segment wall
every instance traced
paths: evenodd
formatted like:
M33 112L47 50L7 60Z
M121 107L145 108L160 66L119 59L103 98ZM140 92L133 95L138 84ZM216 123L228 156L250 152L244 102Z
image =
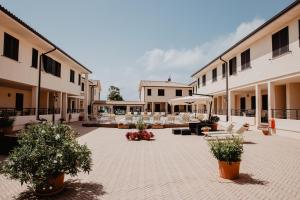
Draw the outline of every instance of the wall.
M275 86L275 108L278 109L286 109L286 85L277 85L279 86Z
M21 93L24 95L23 104L23 108L32 108L31 101L32 103L32 99L31 90L26 90L18 89L7 87L1 87L0 85L0 107L15 108L16 97L16 93ZM10 94L10 97L7 95ZM34 105L33 107L35 107Z
M189 90L193 89L191 88L182 88L164 87L144 87L145 101L146 102L167 102L171 99L176 98L178 98L178 96L176 96L176 89L181 89L182 91L182 97L187 96L189 96ZM158 89L164 89L165 91L165 96L158 96ZM147 95L147 89L152 89L151 96L149 96Z

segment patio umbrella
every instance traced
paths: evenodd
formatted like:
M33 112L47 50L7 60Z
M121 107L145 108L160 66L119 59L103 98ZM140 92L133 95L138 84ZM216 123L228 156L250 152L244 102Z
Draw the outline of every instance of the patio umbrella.
M212 99L213 99L212 96L202 96L194 95L192 96L188 96L182 97L171 99L169 100L169 104L172 105L182 105L201 104L205 104L209 103L210 107L209 118L210 120L211 115Z

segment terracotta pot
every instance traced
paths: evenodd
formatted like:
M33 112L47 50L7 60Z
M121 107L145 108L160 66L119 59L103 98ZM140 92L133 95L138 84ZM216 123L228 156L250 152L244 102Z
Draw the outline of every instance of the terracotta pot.
M9 135L13 133L13 127L12 126L10 127L4 127L3 129L3 133Z
M217 131L218 125L217 123L213 123L211 126L211 130L213 131Z
M51 196L57 194L63 190L64 186L64 174L62 173L55 177L48 178L47 183L48 187L43 188L36 188L36 193L40 196ZM50 188L51 186L51 190Z
M125 124L118 124L118 129L129 129L129 125Z
M239 177L239 174L240 162L233 162L229 163L224 161L219 161L219 173L221 178L228 179L235 179Z
M264 135L269 135L270 133L271 132L267 129L263 129L262 131Z

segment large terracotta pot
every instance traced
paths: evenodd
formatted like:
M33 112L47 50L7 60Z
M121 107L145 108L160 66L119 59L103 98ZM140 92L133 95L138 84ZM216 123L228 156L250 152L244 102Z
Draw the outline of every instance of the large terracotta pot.
M57 194L63 190L64 186L64 174L62 173L55 177L52 177L47 180L47 183L48 187L42 188L44 187L38 188L36 188L36 193L40 196L51 196Z
M3 133L9 135L13 133L13 127L11 126L9 127L4 127L3 129Z
M240 162L233 162L229 163L224 161L219 161L219 173L221 178L228 179L235 179L239 177L239 174Z
M217 131L218 125L217 123L213 123L211 126L211 130L213 131Z

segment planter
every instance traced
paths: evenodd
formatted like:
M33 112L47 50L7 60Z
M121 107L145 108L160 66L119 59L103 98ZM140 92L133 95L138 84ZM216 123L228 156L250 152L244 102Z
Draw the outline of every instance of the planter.
M229 180L235 179L239 177L239 174L240 162L233 162L229 163L225 161L219 161L219 173L220 177L226 179L231 179Z
M11 135L13 132L13 127L12 126L10 127L3 127L3 133L7 135Z
M83 121L84 119L84 117L83 116L79 116L79 121Z
M266 135L270 135L270 133L269 129L262 129L263 134Z
M247 130L245 131L249 131L249 126L242 126Z
M159 124L153 124L152 127L152 129L163 129L164 128L163 125Z
M129 129L129 125L127 124L118 124L118 129Z
M213 131L217 131L218 125L217 123L213 123L212 125L211 123L211 130Z
M42 196L51 196L57 194L63 190L64 186L64 173L57 175L59 176L49 178L46 183L47 187L37 188L36 191L37 195Z

